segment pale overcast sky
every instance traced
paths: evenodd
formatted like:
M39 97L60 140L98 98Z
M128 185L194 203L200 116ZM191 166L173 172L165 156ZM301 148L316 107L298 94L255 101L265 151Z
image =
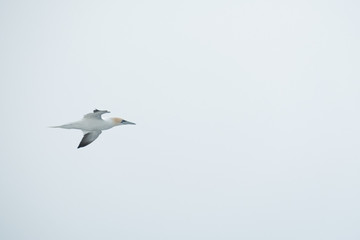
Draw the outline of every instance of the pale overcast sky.
M351 0L317 1L221 0L145 1L0 1L0 100L2 128L0 138L0 240L122 239L127 240L236 240L240 239L261 240L356 240L360 239L360 158L359 147L360 57L360 2ZM118 127L104 132L93 144L77 150L82 135L81 131L47 128L80 119L95 108L112 111L103 117L121 117L138 125Z

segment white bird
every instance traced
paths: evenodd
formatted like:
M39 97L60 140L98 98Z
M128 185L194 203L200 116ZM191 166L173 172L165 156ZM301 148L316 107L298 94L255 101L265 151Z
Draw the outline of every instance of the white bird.
M84 147L88 145L98 138L98 137L102 132L102 130L106 130L116 126L130 124L134 125L136 124L125 120L121 118L110 118L106 120L102 119L101 115L107 113L111 113L106 110L100 110L96 109L91 113L85 114L82 120L58 126L53 126L53 128L76 129L82 130L84 135L78 147L79 148Z

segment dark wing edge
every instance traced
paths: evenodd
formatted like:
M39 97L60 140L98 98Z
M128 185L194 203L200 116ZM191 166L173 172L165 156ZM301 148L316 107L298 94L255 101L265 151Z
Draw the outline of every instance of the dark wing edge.
M94 111L85 115L84 114L84 118L92 118L103 119L101 118L102 114L109 113L111 112L107 110L102 110L94 109L96 110L92 110Z
M90 132L85 134L84 135L78 147L79 148L80 148L84 147L88 145L97 139L97 138L101 133L101 131L92 131L94 132Z

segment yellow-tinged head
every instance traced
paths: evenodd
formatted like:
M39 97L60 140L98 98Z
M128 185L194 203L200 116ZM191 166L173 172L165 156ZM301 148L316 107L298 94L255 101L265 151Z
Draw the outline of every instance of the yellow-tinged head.
M125 125L129 124L134 125L136 124L125 120L121 118L111 118L112 122L116 125Z
M111 118L111 120L112 120L114 124L119 125L120 125L123 119L119 118Z

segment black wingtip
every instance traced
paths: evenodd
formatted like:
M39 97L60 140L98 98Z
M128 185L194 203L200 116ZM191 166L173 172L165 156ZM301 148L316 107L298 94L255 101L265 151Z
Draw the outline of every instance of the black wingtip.
M92 111L95 113L101 111L97 109L96 109Z
M87 142L83 140L82 140L77 148L78 148L78 149L86 146L90 144L92 142Z
M95 132L91 132L84 134L84 135L78 147L79 148L85 147L86 146L92 143L101 133L101 131L93 131Z

